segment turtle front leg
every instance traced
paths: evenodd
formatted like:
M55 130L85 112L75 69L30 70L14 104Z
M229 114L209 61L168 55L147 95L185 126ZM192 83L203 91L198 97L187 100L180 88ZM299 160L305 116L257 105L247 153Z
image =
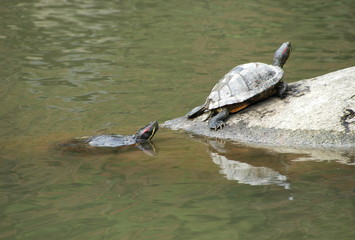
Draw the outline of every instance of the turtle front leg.
M284 98L286 95L286 93L288 86L285 82L281 81L278 85L276 89L276 95L280 98Z
M229 115L229 110L226 108L221 108L221 111L216 115L209 120L209 125L210 129L214 129L216 132L218 129L222 129L225 125L225 123L224 121Z

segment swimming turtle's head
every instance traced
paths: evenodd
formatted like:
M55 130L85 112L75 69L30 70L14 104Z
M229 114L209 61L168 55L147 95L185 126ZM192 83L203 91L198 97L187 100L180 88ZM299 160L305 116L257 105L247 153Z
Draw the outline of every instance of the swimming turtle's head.
M139 142L146 141L152 139L154 135L158 130L159 128L158 123L159 122L155 121L150 123L149 124L137 131L136 136L136 141Z

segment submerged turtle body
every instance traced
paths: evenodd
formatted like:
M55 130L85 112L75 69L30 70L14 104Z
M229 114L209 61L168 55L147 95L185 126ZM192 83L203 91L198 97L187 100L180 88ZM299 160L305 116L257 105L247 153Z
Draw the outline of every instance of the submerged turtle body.
M156 121L150 123L144 127L137 131L137 133L133 135L112 135L104 134L86 138L85 140L90 146L97 147L117 147L131 145L147 141L153 138L154 135L158 129L158 124Z
M229 113L237 112L251 104L266 98L276 93L279 97L283 98L287 89L287 84L282 81L284 73L282 68L289 56L291 49L291 44L285 41L275 53L273 65L256 62L239 65L234 68L225 75L214 87L203 105L197 107L190 111L187 115L188 118L194 118L202 114L207 111L210 111L212 117L209 122L209 128L217 130L224 127L224 120L228 117Z
M137 134L129 135L104 134L88 137L82 137L76 138L72 140L61 145L64 150L74 152L84 152L88 153L98 152L96 153L110 152L110 150L115 150L121 147L133 145L150 155L151 155L152 146L149 142L153 137L159 128L158 122L156 121L150 123L136 132Z
M90 146L99 147L117 147L131 145L136 144L136 141L133 135L132 136L116 135L110 135L102 134L104 135L99 135L88 138L85 140Z

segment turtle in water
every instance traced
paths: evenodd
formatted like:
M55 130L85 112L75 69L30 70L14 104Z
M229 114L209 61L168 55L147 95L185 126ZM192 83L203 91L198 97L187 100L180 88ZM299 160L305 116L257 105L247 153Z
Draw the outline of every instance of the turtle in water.
M100 153L115 149L126 146L134 145L147 154L151 155L150 151L152 146L149 142L153 137L158 130L159 126L157 121L153 121L144 127L138 130L135 134L131 135L102 134L94 136L87 136L83 137L75 138L61 145L66 151L83 152L98 152ZM108 147L110 149L107 151Z
M272 65L256 62L248 63L237 66L227 73L214 87L203 105L194 108L187 114L187 118L191 119L203 114L204 112L209 111L210 113L209 128L215 130L222 129L225 125L225 121L230 113L234 113L239 111L251 104L266 98L274 94L281 98L285 97L287 86L282 80L284 74L283 67L289 56L291 51L291 43L285 41L275 53L273 63Z

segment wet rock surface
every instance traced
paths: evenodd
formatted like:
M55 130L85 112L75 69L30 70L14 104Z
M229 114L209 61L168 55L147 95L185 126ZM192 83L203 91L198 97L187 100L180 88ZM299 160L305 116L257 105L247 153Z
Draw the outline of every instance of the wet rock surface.
M317 77L296 82L289 84L289 89L287 95L283 100L276 97L272 97L250 106L240 112L231 115L227 121L224 129L216 131L208 129L208 121L203 121L209 116L205 114L193 120L189 120L185 116L166 121L162 126L176 130L181 129L194 134L225 139L230 139L243 142L258 143L272 145L300 146L311 147L319 146L326 147L355 148L355 66Z

